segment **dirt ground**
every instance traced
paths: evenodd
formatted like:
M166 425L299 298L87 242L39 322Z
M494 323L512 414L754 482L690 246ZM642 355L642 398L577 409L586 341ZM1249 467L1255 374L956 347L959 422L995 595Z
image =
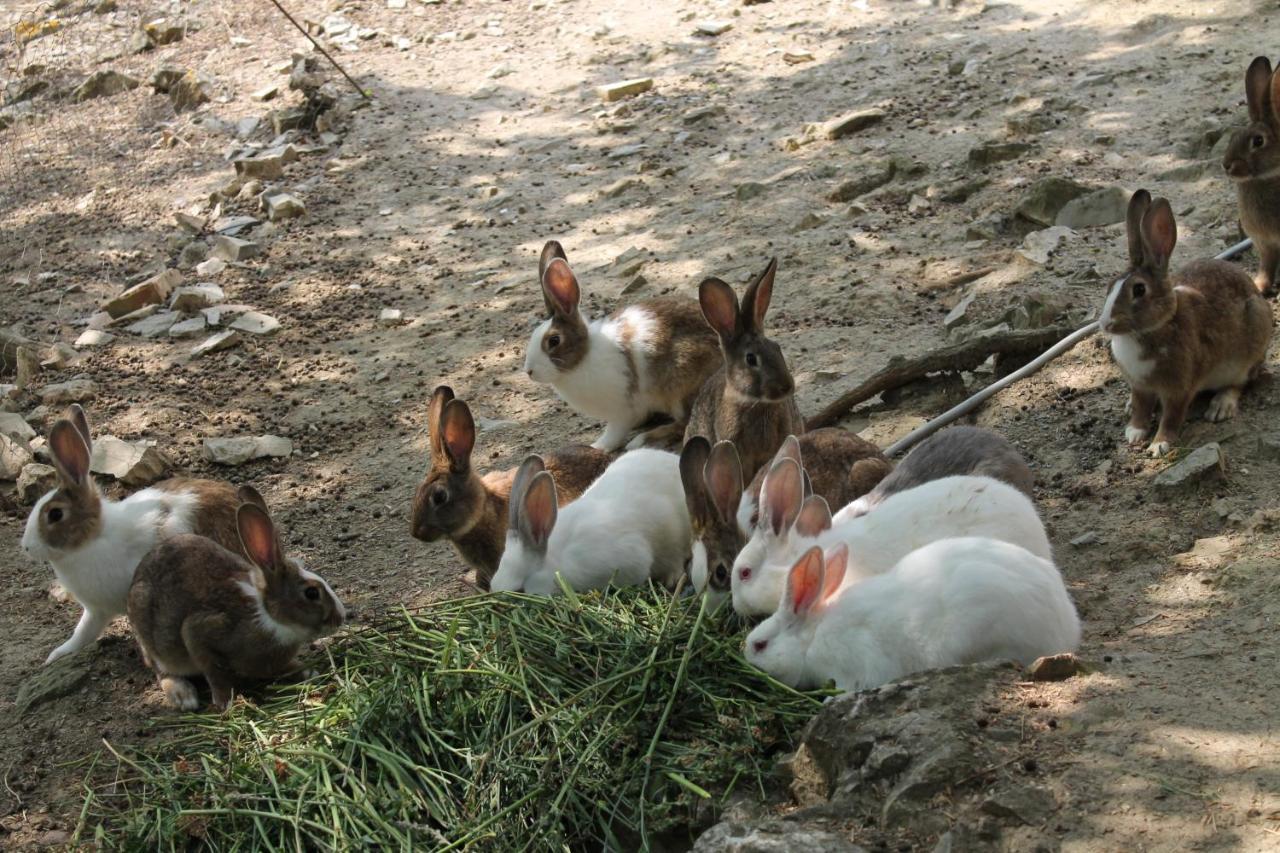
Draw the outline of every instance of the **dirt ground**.
M285 3L313 25L336 13L360 30L352 40L323 40L373 98L338 129L339 142L288 166L279 184L305 200L307 216L251 230L263 254L212 278L236 302L279 318L280 332L192 361L190 340L147 339L124 332L38 384L85 374L101 387L87 406L97 433L156 440L181 472L256 483L294 547L365 613L468 591L465 569L447 544L427 546L408 537L408 503L426 460L425 406L434 385L448 382L482 419L476 461L510 467L528 452L595 438L599 430L522 373L523 344L542 310L535 265L544 240L560 239L581 276L591 314L618 306L640 251L641 295L692 294L706 274L740 284L773 254L781 260L770 325L791 362L803 411L811 413L897 355L919 354L948 340L943 318L966 296L975 327L1044 303L1076 320L1095 312L1125 255L1122 225L1077 229L1043 265L1018 253L1029 226L1012 215L1031 183L1048 175L1169 195L1180 218L1177 261L1215 253L1238 239L1234 192L1222 174L1216 132L1243 121L1243 68L1273 45L1280 9L1275 2L914 2L789 0L762 4L653 0L639 7L599 0ZM1126 389L1102 341L1094 339L995 398L975 421L1008 434L1035 468L1039 503L1085 626L1083 656L1097 664L1093 674L1004 697L1040 753L1035 776L1055 794L1058 809L1041 824L999 842L1010 849L1117 850L1273 850L1280 847L1280 743L1275 735L1276 537L1280 393L1273 382L1254 389L1231 424L1190 423L1183 447L1219 441L1230 464L1224 481L1163 493L1151 481L1168 464L1122 445ZM186 242L175 211L212 212L207 196L230 179L235 122L299 100L278 68L306 43L268 3L177 2L163 12L193 24L183 41L135 55L124 46L155 5L119 0L115 11L97 15L93 3L17 3L0 12L0 82L49 81L0 140L0 323L44 344L75 341L95 308L138 274L172 264ZM16 694L75 623L79 608L49 596L50 570L26 562L18 546L27 510L0 486L0 692L0 847L64 843L77 821L87 760L105 740L125 748L147 743L149 716L165 712L120 620L91 652L71 694L19 716ZM886 444L994 377L989 367L954 382L932 382L859 409L844 424ZM293 457L219 469L201 457L203 437L270 434L292 438ZM209 74L215 97L198 111L179 113L144 82L165 63ZM143 79L140 88L79 104L59 95L105 67ZM807 125L875 106L885 119L843 140L805 133ZM835 186L892 157L894 179L852 202L827 200ZM597 85L652 76L651 92L602 104ZM974 165L969 150L991 141L1029 144L1011 159ZM62 29L17 49L16 22L57 17ZM694 32L710 19L733 23L718 36ZM223 214L256 213L252 201L229 201ZM383 308L402 310L402 326L378 322ZM270 83L282 88L272 103L251 97ZM42 436L56 409L35 418Z

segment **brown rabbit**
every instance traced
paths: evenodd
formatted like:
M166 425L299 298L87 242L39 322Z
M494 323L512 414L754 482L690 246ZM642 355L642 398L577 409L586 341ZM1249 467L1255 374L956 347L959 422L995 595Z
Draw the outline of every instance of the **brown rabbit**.
M1130 444L1145 441L1157 399L1161 406L1159 429L1148 450L1153 457L1167 454L1195 396L1202 391L1217 391L1205 416L1213 422L1234 417L1243 388L1262 366L1274 330L1271 308L1239 266L1221 260L1198 260L1184 266L1176 275L1169 275L1169 260L1176 243L1176 224L1169 202L1140 189L1131 199L1126 220L1131 268L1113 284L1101 312L1100 326L1111 338L1112 354L1131 386L1130 420L1124 435Z
M705 320L718 335L725 365L705 382L695 402L684 440L700 435L712 441L732 440L740 457L744 479L749 480L768 462L787 436L804 433L804 422L794 398L795 384L779 346L765 336L764 319L770 303L777 266L775 257L745 292L741 307L731 286L717 278L708 278L700 285L699 296Z
M1259 56L1252 61L1246 73L1246 92L1250 125L1235 133L1229 143L1223 162L1224 169L1236 185L1241 226L1253 242L1260 260L1259 272L1254 283L1266 295L1275 295L1280 274L1280 69L1274 73L1267 57Z
M507 531L508 501L516 469L477 474L470 464L475 440L475 423L466 402L455 398L452 389L443 385L435 388L428 413L430 440L430 468L415 493L412 505L411 534L420 541L431 542L447 537L464 561L476 571L478 585L486 591L501 559ZM555 479L560 506L578 497L608 467L610 454L584 445L572 445L542 456Z
M147 663L156 670L161 688L171 706L190 711L199 706L196 690L188 677L202 674L211 687L214 708L226 709L238 681L271 679L297 671L296 656L303 645L334 631L345 622L345 608L324 580L283 555L269 515L246 493L247 501L237 509L237 528L249 561L204 537L188 534L178 535L155 546L139 564L128 595L128 614Z

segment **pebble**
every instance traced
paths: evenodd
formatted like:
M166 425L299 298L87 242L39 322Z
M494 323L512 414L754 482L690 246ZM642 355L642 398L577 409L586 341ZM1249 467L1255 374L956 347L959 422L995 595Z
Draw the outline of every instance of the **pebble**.
M17 492L19 500L24 504L29 505L34 503L45 494L57 487L59 480L55 469L51 466L36 462L32 462L24 466L17 479Z
M94 399L97 395L98 386L90 379L74 379L65 382L46 385L39 393L41 402L50 406L62 405Z
M1028 669L1028 674L1033 681L1060 681L1073 676L1084 671L1084 667L1081 661L1072 653L1065 653L1056 655L1039 657Z
M201 284L197 285L179 287L174 291L170 304L171 310L186 313L194 313L203 308L224 302L226 297L222 288L214 284Z
M139 320L125 327L125 331L148 338L152 338L167 334L170 327L181 318L177 312L170 312L157 313Z
M885 111L877 108L868 108L851 112L827 122L822 127L822 135L829 140L836 140L852 135L877 124L884 120L887 115Z
M72 92L72 101L81 102L92 99L114 95L137 88L141 83L138 79L110 69L93 73Z
M263 196L263 205L271 222L303 216L307 213L305 204L295 196L287 193Z
M175 323L169 328L167 333L170 338L182 338L193 337L204 332L207 327L207 321L203 315L199 314L197 316Z
M229 325L230 329L240 331L259 336L268 336L274 334L280 327L280 321L272 316L259 312L250 310L244 312Z
M213 258L229 262L234 261L242 261L256 256L261 252L258 243L226 235L219 235L215 240L213 251Z
M279 84L271 84L251 94L251 99L256 101L265 102L274 99L279 93Z
M6 434L0 434L0 480L16 480L26 465L33 463L34 457L25 441L20 440Z
M616 101L648 91L653 88L654 82L652 78L636 78L598 87L597 92L601 99L607 103Z
M387 326L395 326L403 323L403 313L400 309L388 308L381 309L378 319L381 324Z
M77 349L91 348L101 346L111 342L115 338L114 334L98 329L91 328L86 330L79 335L74 343L74 347Z
M12 412L0 412L0 435L6 435L21 441L26 442L35 437L35 431L20 413Z
M113 436L107 435L94 438L90 468L92 472L110 476L129 486L147 486L165 477L169 470L169 462L157 448L154 441L128 442Z
M1034 263L1042 265L1047 263L1050 257L1064 240L1076 234L1072 229L1061 226L1054 226L1049 228L1028 233L1024 239L1023 247L1019 249L1019 254Z
M177 269L168 269L130 288L102 305L101 310L118 319L151 304L160 304L166 301L172 292L182 282L182 275Z
M718 36L732 29L733 25L731 22L722 20L707 20L697 24L695 28L695 34L704 35L713 37Z
M191 350L191 358L198 358L211 353L220 351L237 346L243 341L241 335L236 330L227 330L215 334L206 339Z
M1094 544L1100 541L1100 536L1097 531L1089 530L1070 540L1069 544L1075 547L1083 547Z
M815 61L815 55L811 52L807 50L796 50L794 51L788 51L783 53L782 58L786 64L793 65Z

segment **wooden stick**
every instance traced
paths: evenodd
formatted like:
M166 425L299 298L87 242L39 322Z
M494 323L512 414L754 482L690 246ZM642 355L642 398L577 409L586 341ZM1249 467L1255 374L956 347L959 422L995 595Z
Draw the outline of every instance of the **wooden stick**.
M313 45L347 80L365 100L369 100L369 95L325 49L311 35L281 4L278 0L269 0Z

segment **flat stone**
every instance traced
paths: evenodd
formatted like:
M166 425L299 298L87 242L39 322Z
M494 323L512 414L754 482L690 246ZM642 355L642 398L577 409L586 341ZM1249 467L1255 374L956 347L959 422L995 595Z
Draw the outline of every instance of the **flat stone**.
M1069 544L1077 548L1095 544L1100 541L1100 537L1097 531L1089 530L1070 540Z
M194 313L201 309L224 302L226 297L222 288L213 284L200 284L196 285L179 287L174 291L170 304L172 310L185 313Z
M203 309L200 311L210 326L218 326L235 318L246 312L253 310L249 305L225 304Z
M648 254L642 249L632 246L616 257L610 266L613 271L622 278L629 278L635 275L648 260Z
M283 177L283 167L286 161L280 153L264 153L255 156L238 158L232 161L237 175L243 178L257 178L265 180L277 180Z
M983 167L997 163L1017 159L1030 152L1032 147L1029 143L1013 142L985 142L971 149L968 154L968 161L972 166Z
M210 277L218 275L226 269L228 263L223 258L213 257L207 260L202 262L195 267L196 275Z
M73 346L64 342L59 342L52 345L45 353L45 357L40 362L41 368L56 370L64 370L80 360L81 356L75 350Z
M227 330L215 334L206 339L191 350L191 358L199 358L212 353L228 349L237 346L242 342L242 338L238 331L232 330Z
M1094 188L1070 179L1057 177L1048 177L1038 181L1031 186L1023 200L1016 209L1016 215L1031 222L1047 226L1055 224L1058 213L1071 201L1093 192Z
M206 438L203 442L203 452L206 459L216 464L237 466L258 458L286 458L292 454L293 448L292 441L284 437L268 435L259 437L246 436L223 438Z
M735 196L738 201L748 201L758 197L766 193L768 188L764 183L753 181L749 181L738 184L735 188Z
M195 215L180 211L174 213L174 219L176 224L193 234L199 234L203 231L205 224L205 219Z
M604 102L613 102L648 91L653 88L653 78L636 78L605 85L597 88L597 93Z
M1084 666L1076 655L1069 653L1040 657L1028 668L1028 674L1033 681L1057 681L1064 680L1084 671Z
M732 22L723 20L709 20L696 23L695 30L696 34L714 37L722 34L733 28Z
M395 326L404 323L403 313L400 309L384 308L379 315L379 323L388 326Z
M997 817L1014 819L1028 825L1038 826L1044 823L1056 809L1056 802L1051 792L1039 786L1024 784L995 794L982 801L981 811Z
M39 395L42 403L49 406L65 405L75 402L82 402L93 399L97 396L98 389L96 383L88 379L75 379L64 382L46 385L40 390Z
M96 648L91 646L76 653L66 655L49 664L38 669L22 683L18 690L15 704L18 715L24 715L37 706L69 696L83 686L89 680L97 654Z
M273 99L279 94L280 88L278 84L271 84L251 94L250 96L252 100L263 102L269 101Z
M117 319L151 304L162 304L167 300L172 292L182 282L182 275L177 269L168 269L128 289L118 296L101 305L101 310Z
M852 135L881 122L886 118L887 114L884 110L877 108L867 108L848 113L825 123L822 127L822 133L828 140L836 140Z
M24 466L17 479L16 487L19 500L25 505L32 505L43 496L57 487L59 483L59 479L55 469L51 466L37 462L33 462Z
M94 329L90 328L81 333L77 338L73 345L77 349L93 348L105 345L116 339L114 335L101 329Z
M161 46L175 43L182 40L186 33L186 27L183 22L164 18L158 18L143 24L143 30L154 45Z
M1054 226L1049 228L1028 233L1024 239L1023 247L1019 250L1019 254L1033 262L1042 265L1046 263L1063 241L1075 234L1071 229L1061 226Z
M146 317L125 327L125 331L148 338L160 337L167 334L172 325L180 319L180 313L168 311Z
M640 179L635 177L624 177L615 182L600 191L600 198L616 198L636 187L640 187L644 186L644 182Z
M116 437L108 435L94 438L90 468L92 472L110 476L127 485L139 487L150 485L167 476L170 468L169 462L157 448L154 441L127 442Z
M1125 221L1129 200L1131 196L1130 191L1120 186L1110 186L1073 199L1065 204L1058 213L1054 224L1075 229L1111 225Z
M171 338L183 338L194 337L204 333L207 327L207 322L203 314L197 314L196 316L173 324L168 330L167 334Z
M141 84L138 79L112 70L108 69L93 73L72 92L72 101L81 102L92 99L111 96L137 88Z
M1153 483L1160 492L1170 493L1206 482L1215 482L1221 480L1226 475L1226 461L1219 444L1215 442L1200 447L1161 472L1153 479Z
M212 256L217 259L229 262L242 261L255 257L261 252L258 243L226 235L219 235L215 240Z
M620 295L625 296L636 292L647 286L648 280L641 274L636 274L620 291Z
M968 323L970 318L967 317L967 311L974 301L976 297L976 293L970 293L958 302L945 317L943 322L946 329L951 329Z
M17 480L24 467L34 462L34 457L26 442L6 434L0 434L0 480Z
M806 50L795 50L782 53L782 58L785 63L791 65L801 64L814 61L816 56L810 51Z
M876 161L871 161L858 168L852 176L841 181L827 196L827 200L836 203L848 202L875 190L891 181L895 173L895 165L892 159L887 158Z
M269 315L255 311L245 311L229 325L230 329L261 336L273 335L280 327L280 321Z
M9 436L25 443L29 441L36 436L36 432L21 414L16 412L0 412L0 434Z
M259 224L261 220L255 217L247 215L223 216L213 223L212 230L218 234L235 237L244 231ZM257 185L259 193L262 185L260 181L254 179L245 182L239 192L243 192L244 188Z
M264 196L263 204L271 221L278 221L303 216L307 213L305 204L295 196L287 193Z

